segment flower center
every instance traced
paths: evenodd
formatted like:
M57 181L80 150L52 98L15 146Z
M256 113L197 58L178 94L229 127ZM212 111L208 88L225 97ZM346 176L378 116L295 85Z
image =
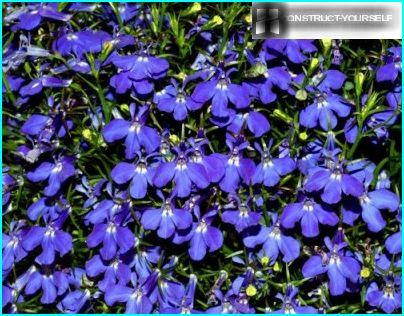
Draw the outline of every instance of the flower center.
M202 220L198 226L196 230L197 233L202 233L200 232L205 233L207 230L207 222L206 224L205 220Z

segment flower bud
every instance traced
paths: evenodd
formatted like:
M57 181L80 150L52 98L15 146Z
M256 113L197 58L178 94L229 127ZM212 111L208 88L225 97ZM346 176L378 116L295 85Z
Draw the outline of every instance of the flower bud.
M256 295L257 294L257 290L255 286L252 284L251 284L246 288L246 292L247 296L251 297Z

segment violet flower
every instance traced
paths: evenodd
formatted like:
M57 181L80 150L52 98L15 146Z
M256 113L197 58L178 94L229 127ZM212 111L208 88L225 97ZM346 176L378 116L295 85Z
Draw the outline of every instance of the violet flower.
M359 279L359 273L361 268L358 261L354 257L342 249L348 245L344 242L336 244L332 243L328 236L324 240L329 252L325 252L320 255L313 255L304 263L302 270L303 276L306 278L312 278L320 274L328 273L330 294L334 296L341 295L347 290L347 279L354 283Z
M141 218L141 223L144 229L156 230L159 237L166 239L171 237L174 233L176 229L186 229L190 227L192 223L192 215L186 210L175 207L172 197L165 199L161 192L158 190L158 195L163 201L163 205L159 208L149 208L144 211Z
M131 121L127 121L121 118L113 120L106 125L103 130L103 135L108 144L125 138L125 148L126 146L125 155L126 159L133 159L142 148L149 154L155 151L160 144L160 137L155 129L146 125L146 121L148 116L149 106L141 106L137 107L133 102L130 106Z
M272 158L270 151L272 144L272 139L268 145L264 147L264 151L258 143L255 143L255 147L261 156L261 162L257 166L251 180L252 184L259 184L263 183L265 186L270 187L275 186L280 181L281 177L289 173L295 169L295 163L293 159L289 157L276 158Z
M184 121L187 117L189 111L194 111L199 109L202 107L202 103L199 103L193 100L185 91L186 80L181 86L174 80L171 80L171 85L167 86L162 90L155 93L154 98L154 103L156 103L159 110L164 112L173 113L174 120L180 121Z
M228 71L227 73L220 69L215 76L209 80L198 84L193 92L192 97L196 102L205 103L211 100L212 107L211 110L213 115L219 117L225 117L229 116L229 109L228 105L230 101L238 109L247 108L250 102L248 90L244 87L236 84L231 83L229 76L232 70Z
M39 165L36 169L27 173L27 177L29 181L35 182L39 182L43 181L48 180L48 184L45 188L44 193L47 196L53 196L58 193L62 186L67 180L75 175L74 161L73 157L63 156L54 162L44 162Z
M284 210L280 218L280 222L283 227L288 228L292 228L295 226L296 222L300 222L302 230L302 234L306 237L315 237L319 235L319 223L326 225L334 226L339 222L339 218L334 212L324 209L321 204L317 204L313 199L306 197L301 197L299 202L295 203L291 203L285 206Z

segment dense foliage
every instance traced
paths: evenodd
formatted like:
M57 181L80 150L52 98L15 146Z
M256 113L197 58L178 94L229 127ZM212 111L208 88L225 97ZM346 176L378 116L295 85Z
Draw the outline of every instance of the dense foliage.
M130 313L172 313L205 311L211 313L316 313L401 312L401 42L397 40L251 40L249 4L137 4L41 3L3 5L3 225L2 298L3 312Z

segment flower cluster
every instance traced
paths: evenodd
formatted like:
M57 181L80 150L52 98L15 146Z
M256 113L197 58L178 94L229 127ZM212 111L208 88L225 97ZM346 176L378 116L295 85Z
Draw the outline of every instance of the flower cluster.
M5 313L35 312L92 313L316 313L399 312L401 308L401 148L401 43L394 41L279 40L252 41L248 5L101 3L37 3L3 5L3 164L2 306Z

